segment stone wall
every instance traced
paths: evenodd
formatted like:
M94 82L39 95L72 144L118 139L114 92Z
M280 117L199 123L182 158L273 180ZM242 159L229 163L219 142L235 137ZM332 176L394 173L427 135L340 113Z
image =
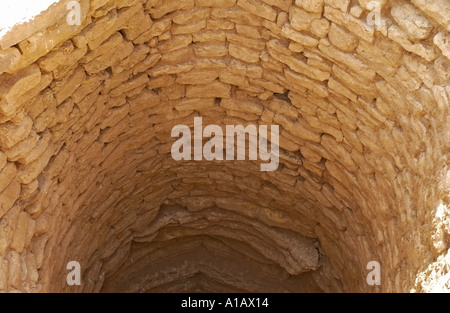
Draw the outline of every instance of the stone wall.
M283 291L394 292L450 289L450 233L448 157L449 153L450 41L450 3L446 0L378 1L381 5L381 24L368 26L369 0L80 0L81 26L67 23L67 0L61 0L33 19L4 32L0 42L0 292L193 291ZM258 161L174 161L171 157L171 128L179 124L192 125L195 117L202 116L204 125L280 125L280 167L274 172L260 172ZM66 285L67 262L77 260L82 268L82 286ZM372 260L381 263L381 286L368 286L366 265Z

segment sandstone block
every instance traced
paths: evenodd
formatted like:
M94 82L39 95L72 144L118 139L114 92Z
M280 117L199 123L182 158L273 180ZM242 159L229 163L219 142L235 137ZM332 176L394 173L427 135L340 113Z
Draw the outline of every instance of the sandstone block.
M284 93L286 89L282 86L280 84L278 80L274 77L269 77L269 75L266 76L267 79L251 79L249 80L251 84L262 87L268 91L275 93L283 94Z
M20 166L18 173L18 177L21 183L26 184L30 183L39 176L47 165L54 152L54 148L51 144L47 149L41 156L41 157L36 160L25 166Z
M289 70L285 70L286 79L290 82L297 85L311 90L314 91L317 95L322 96L326 96L330 93L329 92L326 86L308 78L308 77L301 75Z
M261 37L259 30L247 25L236 24L236 29L237 33L242 35L248 38L256 39L260 39Z
M347 12L349 4L350 4L350 0L324 0L324 3L334 8L340 9L343 13Z
M283 36L303 45L307 47L316 47L319 42L318 40L313 37L310 36L303 33L298 32L292 28L289 24L285 24L282 28L282 34Z
M153 19L158 19L171 12L192 9L194 6L194 0L181 0L179 1L164 1L161 3L150 9L149 11Z
M289 21L292 28L298 31L304 31L309 29L313 20L318 19L320 19L321 15L322 14L314 13L309 13L306 11L301 9L294 6L292 6L289 11Z
M25 117L19 122L17 124L10 122L0 125L0 146L4 151L12 147L19 142L27 138L32 128L33 123L30 117Z
M279 99L274 99L269 103L269 107L272 111L277 112L278 112L285 115L290 118L294 119L294 120L298 118L298 110L287 102Z
M323 11L324 1L322 0L296 0L295 3L297 6L302 8L306 10L307 11L315 13L322 13Z
M359 42L357 38L342 28L338 26L334 23L332 23L330 28L329 30L328 37L331 43L335 46L341 50L345 52L351 52L355 50Z
M0 152L0 169L2 169L6 166L7 162L7 156L2 152Z
M271 56L275 59L289 66L290 69L296 72L307 76L311 78L319 81L323 81L327 80L330 76L330 72L325 72L314 67L310 66L302 60L298 59L294 56L286 56L281 54L277 54L271 53Z
M41 77L41 71L37 65L33 65L13 74L7 74L1 75L0 80L0 98L4 99L10 103L18 102L21 96L31 89L39 84Z
M278 124L282 126L285 130L293 135L306 140L310 140L314 142L320 142L320 134L316 132L309 128L307 123L302 119L300 118L295 121L283 115L276 113L273 121Z
M205 28L206 28L206 20L199 20L201 21L194 22L190 24L176 25L172 27L171 31L173 35L180 35L187 34L196 33Z
M233 7L236 3L237 0L196 0L195 5L201 7L205 7L224 8Z
M429 20L417 9L411 4L406 3L404 4L395 4L391 10L391 14L394 19L399 25L408 35L411 40L420 40L426 38L432 30L433 26Z
M22 157L18 159L19 163L26 165L36 160L46 151L50 144L52 137L49 131L47 130L42 136L38 142L34 145L32 150L27 155Z
M206 22L209 18L210 14L210 9L206 8L195 8L195 9L188 11L182 11L178 12L174 15L172 19L173 23L178 24L189 24L203 20Z
M82 67L78 67L71 76L59 82L55 82L52 88L56 100L59 105L70 96L73 94L73 93L81 84L86 78L86 74Z
M351 69L368 80L373 81L376 75L375 71L367 66L362 60L358 58L353 54L345 53L338 50L331 46L330 42L326 39L322 39L318 47L320 51L321 51L332 60L336 61L343 64Z
M105 34L108 29L114 26L117 21L117 10L111 10L108 14L100 18L96 19L86 27L78 34L74 36L71 40L78 48L82 48L90 43L95 39L103 34ZM96 48L99 45L92 46Z
M443 32L439 32L434 38L433 41L435 45L439 47L445 57L449 60L450 60L450 35Z
M110 91L110 95L113 97L116 97L121 95L129 91L138 87L146 84L149 80L148 76L146 73L142 73L130 79L125 83L118 87Z
M230 43L229 46L229 52L230 56L248 63L258 63L260 54L259 52L245 47L240 46Z
M220 106L228 110L236 111L239 112L243 112L260 116L263 112L263 106L255 102L242 100L228 99L222 99Z
M311 25L310 30L312 34L320 38L326 37L328 33L330 27L330 23L327 19L323 18L319 19L316 19L311 22Z
M31 219L28 213L22 211L19 215L18 221L15 230L13 238L13 240L10 247L20 253L21 253L25 245L26 241L26 239L27 231L30 219Z
M425 13L430 16L436 19L439 23L445 27L447 31L450 31L450 3L445 0L412 0L411 2L418 8Z
M135 40L138 37L142 34L153 25L153 22L149 15L144 13L143 11L139 10L138 13L133 16L126 25L122 26L121 32L122 31L123 33L125 38L126 38L131 41Z
M186 47L192 43L192 36L190 35L175 35L177 36L173 36L171 40L159 45L158 49L162 54L166 54Z
M25 157L31 152L33 148L39 140L39 137L33 130L28 137L24 140L15 145L11 148L5 151L9 161L14 162L18 161L20 158L24 158Z
M199 70L197 71L191 71L186 73L182 73L177 76L176 82L182 84L207 84L211 83L216 80L219 76L219 72L215 70Z
M273 22L277 19L277 14L275 10L270 6L260 2L261 1L253 0L238 0L237 2L237 6L238 6L245 10L250 12L255 15L269 20Z
M420 56L428 61L431 61L437 58L437 54L433 46L425 45L421 43L414 43L409 40L407 34L396 25L392 25L388 30L388 38L396 42L401 45L404 49L408 51L416 54Z
M157 64L161 58L161 54L159 53L154 53L156 54L151 54L148 56L142 61L135 65L135 66L133 69L133 75L135 75L141 72L143 72L147 70Z
M19 50L17 48L13 47L5 50L0 50L0 74L4 73L7 70L11 67L18 63L20 58L21 58L21 54Z
M19 48L22 53L22 58L12 67L7 70L7 72L12 72L25 67L34 62L49 52L55 47L68 39L89 23L90 19L85 19L81 25L68 25L65 15L62 20L58 21L54 26L48 28L43 31L38 32L28 39L23 41L18 44ZM82 1L87 5L88 0Z
M206 109L214 107L215 103L215 99L213 98L188 98L181 100L174 108L178 111L191 111L203 109Z
M374 34L374 29L370 27L366 24L360 20L350 15L347 15L338 10L331 7L325 6L324 16L329 20L348 29L351 32L357 36L369 42L373 42Z
M221 82L238 86L248 86L249 84L248 80L247 78L237 74L233 73L229 71L222 71L220 74L219 78Z
M0 219L7 213L9 209L11 209L16 201L19 197L21 189L21 186L19 182L15 179L0 193Z
M214 58L218 58L223 57L228 55L228 49L225 44L196 44L194 47L194 51L196 56L201 57Z
M100 129L104 129L108 127L112 127L114 126L125 117L128 115L129 111L129 105L125 105L117 108L113 108L110 112L107 117L105 117L100 125Z
M194 34L193 35L193 42L223 42L226 40L226 36L224 31L218 30L207 30L207 31Z
M21 24L11 25L3 29L0 41L0 45L2 49L6 49L30 37L35 33L52 27L55 22L67 17L67 5L69 1L66 0L55 3L46 10L30 19L24 20ZM80 0L81 16L82 19L86 18L86 14L89 8L88 1L86 0Z
M224 84L219 81L216 81L212 83L207 85L188 85L186 89L186 96L190 98L207 98L211 97L226 98L230 98L230 93L231 89L229 85Z
M0 193L4 191L10 184L15 177L16 177L17 171L16 167L14 163L10 163L8 162L4 168L0 171Z
M137 38L134 41L135 44L142 44L146 42L155 37L159 36L168 31L171 27L172 23L172 19L167 17L168 18L162 18L154 22L150 28L150 29L144 32Z

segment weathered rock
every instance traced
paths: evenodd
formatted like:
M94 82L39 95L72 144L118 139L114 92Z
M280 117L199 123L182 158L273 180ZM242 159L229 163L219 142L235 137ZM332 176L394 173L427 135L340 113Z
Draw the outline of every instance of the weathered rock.
M391 292L447 290L449 227L448 123L450 91L449 80L450 57L449 36L450 19L447 1L413 0L409 2L380 0L381 25L370 25L370 16L377 17L370 0L100 0L81 0L81 26L67 23L66 0L62 1L30 20L0 33L0 292L98 292L102 291L171 292ZM81 262L82 286L66 285L67 262ZM381 285L367 285L370 261L381 262ZM176 161L173 156L177 125L183 130L183 148L183 160ZM268 158L276 170L261 172Z

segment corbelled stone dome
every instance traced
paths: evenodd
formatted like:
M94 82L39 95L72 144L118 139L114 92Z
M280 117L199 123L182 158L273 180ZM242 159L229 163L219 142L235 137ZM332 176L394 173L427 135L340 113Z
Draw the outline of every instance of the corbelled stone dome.
M449 136L450 60L450 2L446 0L401 0L124 0L34 1L38 7L23 16L28 1L1 1L2 14L10 17L0 27L0 291L43 292L170 292L174 291L243 292L389 292L450 290ZM171 156L173 126L180 125L194 126L194 117L202 117L204 125L279 125L279 165L276 171L260 171L260 160L174 160ZM73 260L81 265L82 280L80 286L66 284L67 264ZM381 277L378 286L367 283L372 261L380 263ZM15 6L21 8L19 16L11 15Z

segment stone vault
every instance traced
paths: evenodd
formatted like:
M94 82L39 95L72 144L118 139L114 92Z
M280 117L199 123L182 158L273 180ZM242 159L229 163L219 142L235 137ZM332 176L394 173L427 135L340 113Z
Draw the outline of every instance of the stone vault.
M164 291L389 292L450 290L450 282L449 148L450 3L446 0L378 1L379 16L369 0L80 0L70 8L79 9L79 23L71 24L69 0L49 1L42 13L0 28L0 291L41 292ZM203 124L234 125L280 125L280 167L274 172L260 172L258 161L174 161L171 157L171 128L181 123L193 127L194 117L203 117ZM82 285L66 285L67 263L72 260L81 263ZM367 264L373 260L381 264L381 285L367 285ZM12 5L15 1L3 1L0 7Z

